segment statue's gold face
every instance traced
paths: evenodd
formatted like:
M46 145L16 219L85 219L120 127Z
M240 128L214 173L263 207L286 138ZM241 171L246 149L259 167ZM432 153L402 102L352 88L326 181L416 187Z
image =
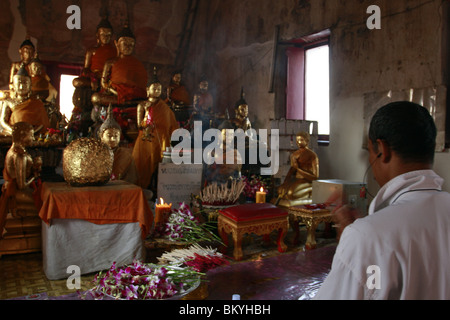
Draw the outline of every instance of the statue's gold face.
M16 94L20 96L24 96L28 95L31 91L31 78L30 78L26 76L19 75L15 75L13 79L13 89Z
M120 142L121 133L120 130L119 130L115 128L110 128L106 130L105 130L102 136L102 137L101 141L107 145L112 149L114 149L118 147Z
M238 114L242 117L247 117L248 115L248 105L244 104L238 107Z
M37 76L42 74L42 65L38 62L32 62L29 69L30 71L30 76L33 77Z
M112 36L112 30L108 28L99 28L97 32L97 37L101 45L104 45L110 43Z
M158 98L161 96L162 90L162 85L158 83L153 83L155 84L151 84L148 88L148 92L147 92L149 97L154 98Z
M23 135L20 140L21 140L20 143L25 147L31 146L35 139L34 138L34 130L27 130L27 131L23 133Z
M296 142L298 147L301 148L305 148L308 144L308 140L304 137L300 135L299 134L296 138Z
M124 55L130 55L133 53L135 46L135 41L133 38L127 37L121 37L117 42L116 40L116 45L118 49L119 52Z
M20 48L19 52L21 56L23 62L28 62L33 58L35 53L35 50L32 46L26 45L24 47Z

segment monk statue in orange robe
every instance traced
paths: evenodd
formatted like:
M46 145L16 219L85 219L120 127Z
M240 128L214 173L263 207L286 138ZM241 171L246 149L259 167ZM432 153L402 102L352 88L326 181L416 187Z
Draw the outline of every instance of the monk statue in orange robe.
M3 128L3 135L12 135L12 126L18 122L26 122L34 126L36 132L45 132L50 126L48 115L43 102L40 100L33 97L32 96L31 78L23 65L22 67L13 78L13 86L10 99L4 100L0 119L0 123Z
M114 118L111 105L110 107L109 105L107 118L100 127L98 131L98 136L100 140L111 148L114 154L114 159L111 180L123 180L137 185L137 171L134 159L132 156L132 149L120 146L122 130L120 126Z
M173 112L167 104L160 98L162 91L162 86L157 77L155 70L152 82L148 88L148 100L139 104L137 108L137 121L139 130L139 134L136 140L133 151L133 155L138 171L138 185L145 189L149 188L154 174L158 165L162 159L163 153L171 144L171 136L174 130L179 128Z
M178 70L173 73L170 83L167 89L167 96L166 101L168 105L174 109L181 108L185 106L189 106L191 102L189 93L185 86L181 83L182 77L182 72Z
M136 39L129 27L126 25L123 30L119 33L115 42L118 54L115 58L106 61L103 69L101 81L101 91L93 94L92 99L94 106L123 105L128 102L145 100L147 96L146 92L146 88L148 80L148 75L143 63L133 56Z
M93 92L97 92L100 88L100 83L105 63L109 60L115 58L117 55L117 48L111 43L113 31L113 28L107 17L101 20L97 27L96 35L97 41L96 45L86 50L84 66L80 77L74 79L73 83L74 87L91 86Z
M38 99L42 100L44 102L51 102L56 100L58 93L56 89L52 84L49 78L44 69L44 65L36 53L35 57L34 57L29 64L29 74L31 78L32 84L32 95Z

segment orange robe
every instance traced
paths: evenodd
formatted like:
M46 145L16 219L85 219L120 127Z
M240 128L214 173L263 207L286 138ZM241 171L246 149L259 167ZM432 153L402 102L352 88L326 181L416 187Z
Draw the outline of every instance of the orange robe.
M117 56L117 49L112 44L109 44L98 47L92 54L90 70L95 73L98 72L101 74L102 71L106 61L112 59Z
M11 126L18 122L26 122L36 127L42 125L43 127L40 132L45 132L50 126L48 115L42 101L32 98L27 100L22 103L15 106L10 117L9 122Z
M172 84L170 87L170 99L176 104L181 102L186 106L190 105L191 104L190 97L189 93L185 87L186 86Z
M153 141L142 141L143 130L139 130L139 134L133 149L133 155L138 173L138 185L143 188L147 188L150 184L152 176L156 170L158 165L162 159L162 154L165 150L165 148L170 146L172 132L179 128L173 112L164 101L160 99L153 107L153 114L152 114L155 126Z
M116 60L112 66L110 75L111 85L118 92L118 103L121 104L127 101L138 99L145 99L147 96L146 88L148 79L148 75L144 65L136 58L132 56L126 56Z

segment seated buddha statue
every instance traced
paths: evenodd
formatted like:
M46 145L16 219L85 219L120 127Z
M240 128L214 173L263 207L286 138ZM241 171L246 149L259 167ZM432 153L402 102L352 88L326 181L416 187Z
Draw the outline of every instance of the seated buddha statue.
M278 187L278 197L276 200L278 205L286 207L302 205L311 203L312 199L312 181L317 180L319 176L319 159L315 152L308 148L310 136L307 132L299 132L296 136L296 141L298 149L291 154L291 167L286 176L284 182Z
M19 51L19 52L21 59L20 61L14 62L12 63L10 72L9 85L11 91L13 87L13 85L14 75L19 71L22 66L25 68L28 73L30 73L29 66L29 65L31 61L35 56L36 51L34 45L28 36L25 41L24 40L20 46Z
M169 85L167 89L167 96L166 101L168 105L174 109L185 107L190 105L191 100L190 99L190 95L188 91L181 81L182 79L182 73L180 70L176 70L173 74Z
M108 108L108 114L106 119L100 127L97 133L100 140L111 148L114 154L114 159L111 180L123 180L135 184L137 183L137 169L130 148L121 147L120 145L122 130L120 126L114 118L111 105Z
M139 132L133 150L133 157L135 161L138 172L138 185L144 189L148 189L158 165L161 161L166 147L170 147L171 143L171 136L173 131L179 128L179 125L175 118L174 113L161 97L162 87L155 70L152 80L148 88L148 100L140 103L137 107L137 121Z
M13 78L13 85L11 97L3 102L3 106L0 119L0 123L3 128L3 135L12 135L12 126L18 122L26 122L34 126L36 132L45 132L50 126L48 115L43 102L40 100L33 97L32 96L31 78L23 66Z
M2 231L10 212L13 218L24 217L37 216L38 212L36 205L39 205L39 199L40 195L35 181L39 177L43 160L39 157L32 159L31 155L27 152L26 148L32 145L34 138L34 131L33 126L25 122L17 122L12 127L12 144L6 155L3 175L5 182L2 188L2 193L0 203L0 231ZM36 225L40 230L40 220ZM2 232L0 232L0 238L2 238Z
M133 56L136 39L129 27L126 25L122 31L117 36L115 43L118 54L115 58L106 61L102 72L101 85L101 91L92 95L92 104L107 106L110 104L117 105L124 105L128 102L139 101L146 99L146 89L148 78L147 72L143 63Z
M248 117L248 105L245 99L245 94L243 88L241 90L241 98L236 102L235 107L235 116L233 120L232 121L236 129L240 128L244 130L244 132L252 128L251 122L250 121Z
M37 55L30 61L29 66L29 73L31 80L32 96L45 102L50 102L56 100L57 96L57 91L51 83L49 78L46 74L44 70L44 66L42 62Z
M117 48L111 43L113 31L113 28L107 17L101 20L101 21L97 26L96 37L97 41L96 45L90 48L86 52L84 66L80 77L74 79L73 84L75 88L82 87L88 87L90 86L93 92L97 92L100 87L100 82L102 75L104 66L107 61L116 57L117 55Z

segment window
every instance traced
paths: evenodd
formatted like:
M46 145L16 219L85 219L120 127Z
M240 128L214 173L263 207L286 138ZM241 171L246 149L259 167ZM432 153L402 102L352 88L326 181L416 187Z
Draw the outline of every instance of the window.
M63 116L68 120L70 120L74 106L72 100L73 94L75 89L72 83L73 79L77 77L73 75L61 74L60 89L60 111Z
M319 137L319 141L329 141L330 128L329 91L329 47L328 32L323 32L318 34L291 41L286 49L287 61L286 107L286 119L318 121Z

